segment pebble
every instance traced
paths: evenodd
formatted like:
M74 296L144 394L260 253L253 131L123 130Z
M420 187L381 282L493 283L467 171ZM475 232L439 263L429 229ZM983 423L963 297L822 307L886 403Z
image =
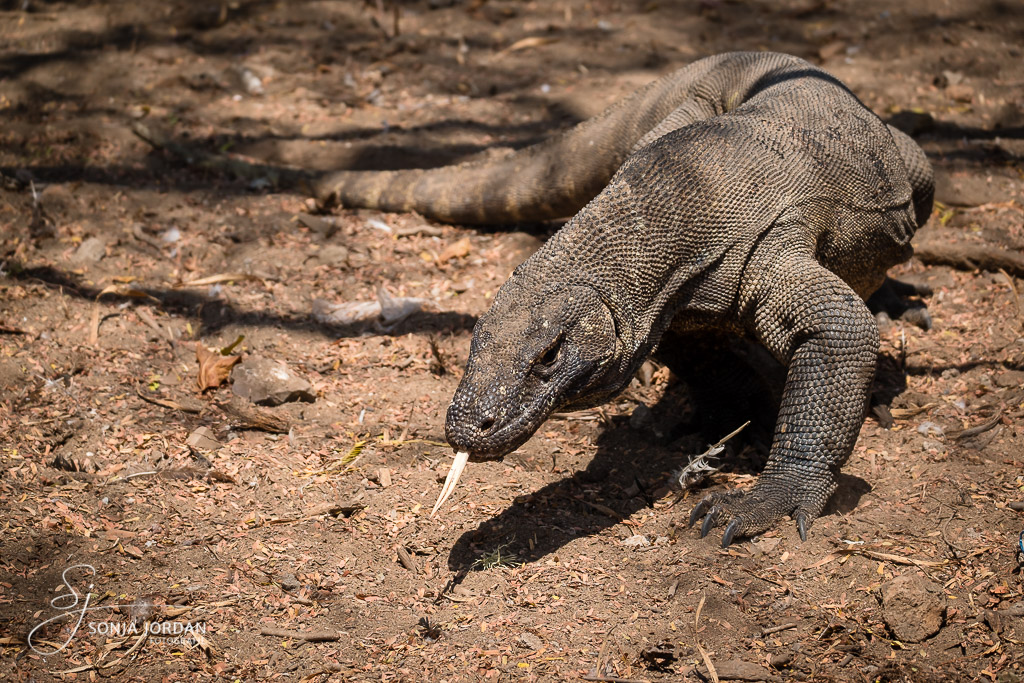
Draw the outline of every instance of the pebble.
M258 405L276 406L287 402L298 401L313 402L315 398L309 382L297 376L282 362L257 356L252 356L234 367L231 376L233 393Z
M905 642L914 643L921 642L937 634L943 625L947 608L945 595L940 585L916 574L904 574L881 586L880 592L883 611L883 619L896 639Z

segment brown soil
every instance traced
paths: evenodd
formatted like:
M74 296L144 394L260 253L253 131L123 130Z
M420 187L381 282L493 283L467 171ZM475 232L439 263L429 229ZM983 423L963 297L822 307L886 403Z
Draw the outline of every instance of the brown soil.
M366 2L17 2L0 11L0 174L0 678L7 680L565 680L1024 680L1022 574L1015 556L1024 496L1024 315L1020 275L910 262L897 274L933 286L931 332L897 322L885 328L877 395L896 418L890 429L869 417L831 507L801 543L791 522L725 550L684 525L695 495L677 503L664 484L685 453L700 450L686 393L664 370L601 409L552 420L505 462L470 466L455 497L435 520L428 514L450 460L442 420L466 359L473 321L514 266L538 246L553 225L486 231L428 223L417 216L351 211L311 219L298 170L439 165L496 147L522 146L593 114L634 87L702 56L731 49L773 49L808 57L842 78L869 106L915 133L938 170L940 202L921 240L1013 252L1024 246L1024 14L1019 3L983 0L589 1L433 0ZM229 386L198 393L195 343L222 349L241 337L235 353L278 359L311 383L316 400L267 408L266 433L228 407ZM312 300L371 301L378 287L432 303L394 327L320 324L312 317ZM96 622L127 625L132 619L206 627L198 645L95 632ZM32 627L72 606L61 572L81 563L66 580L97 611L36 631L32 650L25 641ZM931 599L881 604L894 577L913 574ZM748 486L760 465L738 456L709 486ZM938 633L918 643L896 641L900 620L942 623ZM139 124L168 143L158 150L131 131ZM282 635L279 629L321 636L311 642ZM938 599L945 611L914 611ZM183 283L228 274L213 285Z

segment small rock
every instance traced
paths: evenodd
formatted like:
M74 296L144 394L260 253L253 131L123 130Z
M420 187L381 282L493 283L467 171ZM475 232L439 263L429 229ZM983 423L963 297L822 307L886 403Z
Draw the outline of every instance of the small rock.
M77 203L73 195L66 186L54 184L46 187L38 194L38 201L43 211L52 217L64 216L69 210L76 208Z
M974 98L974 89L968 85L960 83L962 84L950 85L945 89L945 93L952 99L958 102L971 103Z
M98 262L105 254L106 245L105 241L98 237L92 237L83 241L71 258L71 262L82 265L92 264Z
M1009 370L996 375L994 378L994 382L997 386L1007 388L1020 387L1024 387L1024 371L1014 370Z
M543 641L535 635L529 632L524 632L518 635L518 639L522 645L528 649L535 651L543 647Z
M964 78L962 73L945 69L940 75L935 77L933 81L936 86L942 88L947 88L951 86L956 86L961 84Z
M162 601L154 598L154 596L140 596L129 608L129 613L132 623L139 625L151 619L157 611L157 603Z
M638 404L631 413L629 420L630 429L640 430L650 425L653 420L652 410L643 404Z
M755 540L750 543L754 556L774 551L781 541L781 538L776 537L770 538L763 538L763 537Z
M324 265L340 267L346 266L348 262L349 251L346 246L330 244L323 247L313 254L313 260L319 265Z
M296 217L299 224L308 228L318 235L322 239L329 239L338 229L338 221L332 217L324 217L306 213L301 213Z
M622 545L629 547L645 547L650 545L650 541L643 535L637 534L622 541Z
M846 51L847 43L842 40L834 40L825 44L819 48L818 53L819 58L823 61L826 61Z
M233 393L258 405L274 406L293 401L313 402L315 398L311 391L311 385L305 380L298 377L282 362L254 356L235 366L231 375Z
M939 425L931 421L924 421L918 426L917 431L921 434L927 436L938 436L940 437L944 435L944 429Z
M929 451L934 450L940 455L946 453L946 445L937 441L929 439L926 439L921 442L922 451Z
M1016 128L1024 126L1024 101L1011 101L1004 104L999 111L995 118L994 129L998 129Z
M198 428L190 434L186 441L187 445L198 450L209 451L217 450L221 446L220 442L216 439L212 430L208 427L203 426Z
M880 590L884 621L897 640L913 643L920 642L938 633L944 622L946 611L946 599L941 586L916 574L907 574L898 577L883 585Z
M301 585L294 573L289 572L281 575L278 579L278 583L283 590L290 591L298 589Z
M236 76L239 86L248 94L252 96L258 96L264 94L264 89L262 81L249 67L239 66L234 69L234 75Z

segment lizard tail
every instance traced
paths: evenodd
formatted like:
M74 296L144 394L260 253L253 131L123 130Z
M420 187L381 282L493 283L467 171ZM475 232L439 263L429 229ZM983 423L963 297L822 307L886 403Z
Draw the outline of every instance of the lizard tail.
M363 207L395 212L414 211L444 222L468 224L496 224L553 219L571 216L601 191L639 142L650 141L651 130L658 134L720 113L699 89L710 83L726 97L736 76L757 70L766 72L793 58L755 53L740 53L706 58L653 82L608 108L604 113L550 139L495 160L488 159L432 169L367 172L340 171L327 174L314 185L315 196L321 206Z
M314 185L315 196L320 206L364 207L396 212L415 211L440 221L468 224L490 224L553 219L571 216L603 188L640 139L678 106L686 96L686 80L677 73L654 82L608 109L604 113L552 138L496 159L485 159L432 169L363 172L341 171L327 174Z

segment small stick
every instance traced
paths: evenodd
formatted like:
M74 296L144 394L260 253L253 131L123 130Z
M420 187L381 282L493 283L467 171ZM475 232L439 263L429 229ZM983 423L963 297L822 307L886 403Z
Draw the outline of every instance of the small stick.
M1003 416L1003 411L1001 407L993 417L979 425L962 431L956 434L954 438L958 440L979 435L991 429L997 425Z
M781 625L779 625L767 628L761 631L761 637L769 635L793 628L797 628L798 624L794 622Z
M325 631L315 632L301 632L269 626L265 626L261 628L260 635L284 638L309 642L333 642L341 639L341 635L336 632L329 632Z
M414 573L417 571L417 566L415 560L406 548L402 546L397 546L397 555L400 562L405 568Z
M1013 277L1002 268L998 271L1005 278L1016 301L1018 318L1024 321L1024 304L1017 289Z
M614 631L616 627L614 625L605 636L604 638L596 660L595 665L591 672L586 675L590 678L585 677L586 680L593 680L600 681L609 680L600 673L602 669L602 660L604 659L607 649L608 639Z
M709 655L705 649L701 645L698 634L699 619L706 600L706 592L702 597L695 612L694 627L694 642L708 671L710 677L713 683L719 683L720 679ZM723 439L723 442L739 431L739 429L731 435Z

